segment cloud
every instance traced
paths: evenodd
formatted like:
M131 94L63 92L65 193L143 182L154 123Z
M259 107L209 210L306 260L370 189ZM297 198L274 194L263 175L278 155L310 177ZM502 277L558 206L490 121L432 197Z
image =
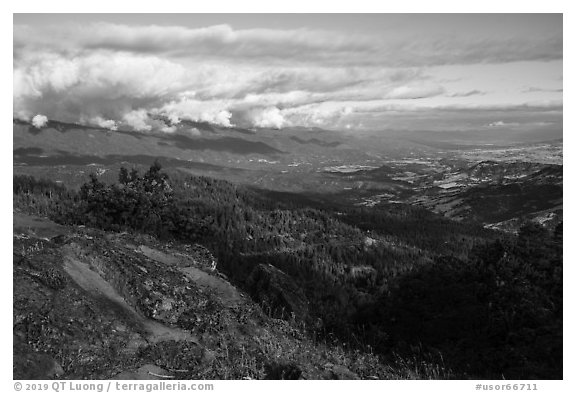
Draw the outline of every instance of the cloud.
M125 114L123 117L123 121L137 131L148 131L152 130L152 126L149 123L150 119L147 112L142 109L134 110Z
M157 104L168 97L178 93L186 84L189 75L185 68L180 65L159 58L129 55L120 53L107 55L96 53L66 58L53 54L37 53L15 63L14 77L14 103L15 111L42 112L60 120L77 122L81 119L104 119L119 120L127 113L133 110Z
M165 116L171 119L182 119L201 122L207 122L227 127L232 126L231 120L232 114L228 109L231 101L217 100L203 101L185 98L178 100L173 100L152 111L157 114Z
M284 127L287 123L287 121L280 110L274 106L270 108L258 109L253 109L249 114L250 119L251 117L251 122L254 126L264 128L273 128L280 129Z
M496 121L488 124L487 123L487 127L492 128L515 127L516 127L520 125L519 123L513 122Z
M172 113L165 114L165 115L171 125L177 125L181 123L181 119L176 114Z
M325 103L305 105L293 108L289 108L281 111L282 115L292 124L310 127L325 127L329 125L333 125L337 127L344 126L341 122L344 121L354 113L354 108L344 103Z
M99 116L95 116L97 117L92 118L87 121L83 119L80 120L80 123L84 124L88 124L95 125L99 127L115 131L118 129L118 122L114 120L109 119L105 119Z
M348 123L355 124L364 123L365 128L375 130L387 129L391 130L452 131L479 131L485 129L500 129L504 130L512 128L524 131L535 130L548 130L552 133L562 130L562 106L554 102L544 103L533 103L502 105L465 105L461 104L449 105L430 105L414 104L410 105L386 104L382 102L375 102L371 103L356 103L352 104L354 112L346 119Z
M14 46L17 57L24 50L32 48L44 48L67 53L85 50L103 50L150 54L169 55L173 57L215 58L228 57L249 60L265 56L271 59L283 59L300 56L305 60L322 60L325 53L331 53L341 57L344 53L363 52L369 53L375 43L368 37L350 34L334 34L333 32L307 29L282 30L278 29L253 29L235 30L228 25L218 25L195 29L178 26L162 26L152 25L140 26L105 23L93 23L81 26L70 24L58 26L36 27L25 25L14 25Z
M189 58L229 58L249 62L259 59L285 63L289 59L293 63L312 62L336 65L368 64L392 67L407 66L424 66L446 64L496 63L535 60L556 60L562 58L562 35L556 34L526 37L521 35L508 37L496 37L488 32L483 36L462 35L458 36L448 35L442 37L421 35L405 37L347 33L314 29L234 29L228 25L218 25L200 28L189 28L180 26L136 25L126 25L107 23L93 23L85 25L36 26L14 25L14 46L17 58L24 51L37 48L45 48L65 52L78 52L84 50L106 50Z
M40 114L36 114L32 119L32 125L37 128L41 128L45 126L48 122L48 118L45 116Z
M43 112L56 119L91 124L115 130L121 122L141 132L156 129L171 131L160 124L157 128L147 114L166 116L171 126L178 124L181 119L208 122L225 126L232 126L233 111L239 120L250 120L248 126L280 128L288 123L279 116L279 110L327 101L380 95L379 89L391 89L400 84L422 78L421 74L413 70L381 70L311 69L255 68L232 70L224 66L186 68L180 64L154 57L121 53L106 54L98 52L70 57L52 53L36 53L20 59L14 66L14 101L15 113ZM366 82L375 77L365 88L359 85ZM264 111L260 108L277 108ZM305 90L290 90L301 87Z
M201 131L198 129L194 127L190 127L192 128L186 128L185 131L186 132L190 135L194 136L198 136L202 135Z
M161 131L165 133L173 133L177 131L177 127L175 126L164 126L160 128L160 132Z
M426 85L407 85L405 86L400 86L395 88L387 94L387 98L394 99L415 99L432 97L440 95L444 93L445 89L441 86L433 85L434 86Z
M562 113L563 109L563 105L561 100L552 100L550 101L540 101L520 103L504 104L464 104L440 105L432 108L435 110L445 112L464 111L489 112L514 112L551 113Z
M532 87L528 87L524 89L523 88L522 92L529 93L549 92L557 93L561 93L563 92L563 88L548 88Z
M481 95L485 95L486 93L487 92L476 89L471 90L451 93L450 93L445 96L450 97L468 97Z
M463 64L562 59L562 35L542 34L538 37L481 35L439 36L385 34L375 35L313 29L236 29L226 25L193 28L178 26L145 26L98 23L82 25L71 23L63 25L14 25L13 105L15 117L29 120L33 114L43 113L51 119L89 124L108 129L129 128L139 131L174 132L182 120L212 123L226 127L235 126L269 128L281 128L294 125L345 128L347 124L360 124L362 115L377 117L384 124L387 116L418 112L420 116L436 117L440 114L466 113L473 117L481 111L496 112L483 125L502 118L499 112L508 110L525 113L529 108L537 113L562 112L561 99L556 108L545 103L519 107L519 98L512 98L509 106L483 105L493 93L477 89L474 83L448 81L435 75L440 66L447 74L447 64L456 64L455 70ZM482 101L473 97L486 95Z
M547 113L558 114L562 114L563 108L562 100L539 101L505 104L458 103L444 104L445 103L436 104L428 102L424 103L418 103L418 101L412 101L406 105L401 105L397 102L391 103L384 100L350 103L356 113L381 113L400 112L410 114L417 112L424 113L435 113L444 116L448 113L465 113L469 114L474 113L523 113L542 114Z

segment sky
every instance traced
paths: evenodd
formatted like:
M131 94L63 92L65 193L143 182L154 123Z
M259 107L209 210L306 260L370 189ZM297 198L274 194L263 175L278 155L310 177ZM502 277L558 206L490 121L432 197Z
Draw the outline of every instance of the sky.
M562 129L563 91L562 14L14 14L13 79L14 117L31 121L40 128L49 119L89 124L111 129L126 128L144 132L173 132L182 119L261 129L301 126L349 131L368 130L465 131L500 130L557 131Z

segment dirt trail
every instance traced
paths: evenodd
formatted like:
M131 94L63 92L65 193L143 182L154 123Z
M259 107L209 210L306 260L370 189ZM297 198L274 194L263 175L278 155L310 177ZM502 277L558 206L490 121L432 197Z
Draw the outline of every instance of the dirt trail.
M71 255L65 255L64 260L64 269L78 285L98 298L108 300L110 306L117 313L121 315L125 321L132 325L136 325L146 341L153 343L170 340L184 340L198 342L189 332L184 330L167 326L155 321L146 318L142 316L130 305L125 300L113 287L96 272L90 269L89 265L82 262Z
M237 289L224 279L210 274L194 266L189 266L191 261L195 265L194 260L182 260L186 257L180 257L168 254L152 248L142 245L137 249L147 257L161 263L176 267L197 284L205 288L212 289L224 305L232 307L240 304L245 301Z

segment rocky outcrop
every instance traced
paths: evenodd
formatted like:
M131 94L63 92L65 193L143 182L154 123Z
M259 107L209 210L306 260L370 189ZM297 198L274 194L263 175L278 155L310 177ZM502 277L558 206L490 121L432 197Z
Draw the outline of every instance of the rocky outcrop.
M69 244L64 246L65 254L72 258L76 258L86 264L114 287L129 304L133 306L144 316L164 323L173 324L177 323L181 315L194 307L201 297L195 285L180 272L176 269L156 262L142 255L125 250L111 242L100 241L96 242L80 238Z
M13 378L18 379L175 379L314 379L331 378L348 379L347 367L364 377L364 364L369 364L370 376L378 358L362 358L360 364L340 349L316 346L298 326L290 321L267 317L253 301L208 268L213 261L208 250L200 246L172 245L126 233L115 233L75 227L64 237L53 236L51 240L38 238L19 231L14 233L13 258ZM305 316L308 312L308 305L302 291L287 274L270 265L259 265L250 276L252 294L263 303L274 306L278 317ZM177 262L190 260L190 267Z
M247 289L253 298L261 304L268 313L277 318L287 319L293 316L298 319L306 319L308 315L308 303L302 290L297 286L292 278L277 268L269 264L260 264L253 269L247 280Z

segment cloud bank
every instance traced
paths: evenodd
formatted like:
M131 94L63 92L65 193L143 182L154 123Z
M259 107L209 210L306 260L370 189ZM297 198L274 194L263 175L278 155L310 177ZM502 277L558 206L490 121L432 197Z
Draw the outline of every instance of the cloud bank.
M414 112L429 113L431 107L466 111L481 110L495 104L519 108L525 107L528 100L522 94L529 93L531 101L537 94L549 94L542 99L554 99L562 87L544 85L538 90L525 88L527 81L518 75L518 94L505 100L482 86L472 86L434 76L446 67L456 67L465 76L465 71L476 64L536 64L562 64L562 36L552 34L535 37L510 36L499 38L489 34L482 36L380 36L313 29L235 29L227 25L193 28L177 26L143 26L101 23L82 25L14 25L13 116L43 125L50 119L88 124L111 130L126 128L142 132L174 132L182 119L221 125L279 129L291 126L317 126L346 129L360 125L359 114L371 113L370 127L387 124L391 118ZM489 82L492 75L484 75Z
M265 58L274 61L283 61L288 57L296 58L303 62L329 62L339 65L369 64L388 67L425 66L444 64L493 63L534 60L553 60L562 58L562 36L551 34L535 37L514 36L508 37L494 37L487 28L484 36L468 36L464 34L438 37L434 36L386 37L310 29L281 30L260 28L237 30L228 25L219 25L201 28L190 28L178 26L132 26L108 23L95 23L83 26L65 25L39 29L29 26L15 26L14 45L17 50L28 48L49 48L63 52L75 52L85 50L105 50L162 55L241 59L250 60Z

